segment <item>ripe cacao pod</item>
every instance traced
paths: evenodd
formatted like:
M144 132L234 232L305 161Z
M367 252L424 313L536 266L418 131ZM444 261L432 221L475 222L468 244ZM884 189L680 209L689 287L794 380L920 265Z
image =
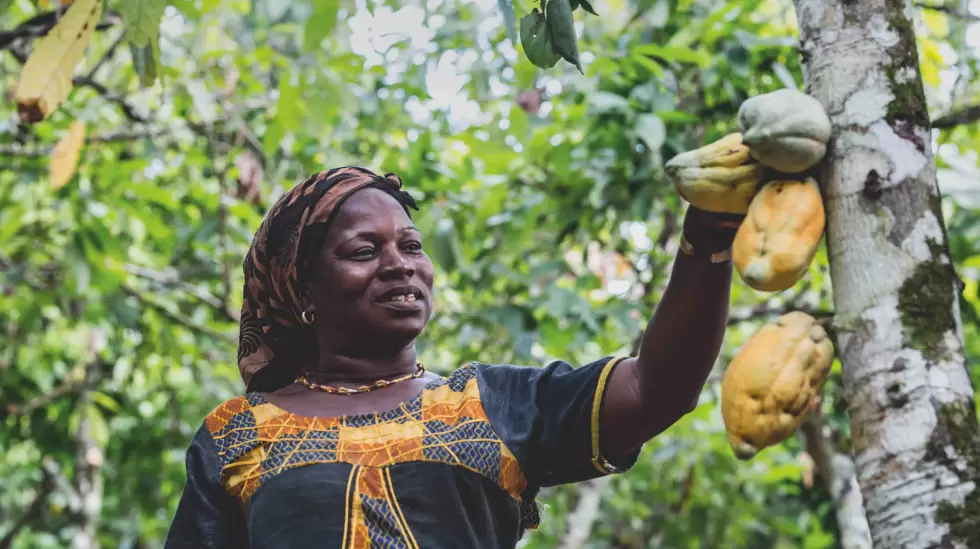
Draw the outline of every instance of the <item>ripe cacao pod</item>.
M785 314L764 326L749 338L726 369L722 383L721 408L727 439L737 458L743 460L751 459L764 448L780 443L795 433L819 396L829 374L834 354L833 346L823 327L811 316L802 312L794 311Z
M797 90L786 88L749 98L742 103L737 114L737 128L743 135L743 142L749 147L751 155L763 165L785 173L798 173L806 171L820 162L826 153L827 145L831 135L831 123L823 106L818 100Z
M750 157L749 148L743 144L741 134L736 132L694 150L678 154L665 164L665 172L682 198L695 207L706 211L741 214L745 213L760 184L762 171L762 166Z
M818 185L812 177L804 180L777 180L766 183L752 200L745 218L738 229L732 247L733 262L742 280L749 286L759 291L776 292L792 287L807 271L814 257L825 227L825 212Z

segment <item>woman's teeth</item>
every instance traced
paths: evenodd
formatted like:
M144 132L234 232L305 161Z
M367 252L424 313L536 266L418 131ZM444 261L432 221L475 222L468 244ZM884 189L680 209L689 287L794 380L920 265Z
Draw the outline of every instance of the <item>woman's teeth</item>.
M416 298L414 294L409 294L405 295L397 295L392 297L390 301L397 302L415 302Z

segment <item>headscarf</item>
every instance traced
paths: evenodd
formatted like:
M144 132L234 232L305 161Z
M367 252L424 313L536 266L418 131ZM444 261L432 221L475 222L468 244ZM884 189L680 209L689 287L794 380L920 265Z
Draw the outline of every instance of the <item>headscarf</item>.
M290 190L273 205L257 230L243 264L244 282L238 354L239 372L249 392L258 391L269 392L290 384L300 372L312 369L319 359L316 339L311 327L303 323L301 313L308 304L303 301L309 263L322 244L331 223L343 202L355 192L366 187L379 188L397 199L408 212L408 207L418 209L411 196L401 190L402 180L391 172L382 177L364 168L349 166L322 171L311 176Z

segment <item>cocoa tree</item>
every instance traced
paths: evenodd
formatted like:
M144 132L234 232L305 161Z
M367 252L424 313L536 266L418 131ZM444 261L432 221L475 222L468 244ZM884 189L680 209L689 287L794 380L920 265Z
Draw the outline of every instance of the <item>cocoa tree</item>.
M852 450L874 546L881 549L980 548L980 443L971 382L966 366L958 297L959 281L950 258L931 145L930 128L919 64L910 2L898 0L795 0L807 92L823 103L833 123L833 139L820 171L827 218L826 233L834 298L838 353L842 362L853 442Z

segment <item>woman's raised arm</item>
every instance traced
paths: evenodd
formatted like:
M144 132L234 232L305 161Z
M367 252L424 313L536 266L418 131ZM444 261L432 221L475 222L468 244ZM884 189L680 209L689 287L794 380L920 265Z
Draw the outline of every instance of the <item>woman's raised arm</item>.
M727 321L732 273L730 254L715 254L729 250L743 216L711 213L688 207L683 226L683 236L693 249L683 245L676 258L667 288L643 334L638 356L624 360L611 372L603 405L600 443L603 454L610 459L627 454L666 429L696 406L698 398L721 348Z

